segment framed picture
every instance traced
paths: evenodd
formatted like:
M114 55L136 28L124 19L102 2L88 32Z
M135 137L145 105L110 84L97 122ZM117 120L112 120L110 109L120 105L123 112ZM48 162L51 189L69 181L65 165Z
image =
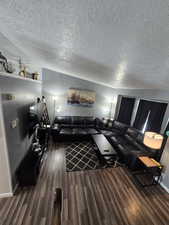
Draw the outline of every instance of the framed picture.
M73 105L89 107L92 107L95 101L95 93L94 91L84 90L72 88L70 88L68 92L68 96L67 100L68 104Z

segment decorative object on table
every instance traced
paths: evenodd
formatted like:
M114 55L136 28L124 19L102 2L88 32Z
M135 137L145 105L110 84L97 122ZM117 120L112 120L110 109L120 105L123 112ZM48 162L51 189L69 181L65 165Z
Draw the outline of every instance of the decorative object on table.
M160 134L153 132L147 131L146 133L145 131L143 143L147 146L153 149L160 149L162 145L163 140L163 136Z
M72 88L70 88L68 92L68 94L67 103L71 105L82 106L88 107L92 107L95 101L95 93L94 91L84 90Z
M27 72L27 70L26 66L22 63L21 59L19 59L19 75L23 77L28 77L28 75L31 74ZM31 76L28 78L33 78Z
M38 72L34 72L36 73L32 73L32 79L34 80L38 80L39 75Z
M12 63L13 62L8 62L7 65L6 72L11 73L15 72L15 69Z
M12 73L16 70L14 69L12 63L7 61L7 58L5 56L4 57L0 51L0 61L1 69L0 70L3 71L5 70L5 72Z
M20 76L26 77L27 72L26 71L26 67L24 66L23 68L19 73Z

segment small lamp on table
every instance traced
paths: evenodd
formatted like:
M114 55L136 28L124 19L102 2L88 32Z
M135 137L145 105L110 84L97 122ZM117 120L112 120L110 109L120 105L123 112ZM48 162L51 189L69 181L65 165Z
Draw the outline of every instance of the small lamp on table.
M153 149L160 150L163 142L163 137L162 135L155 132L153 132L147 131L146 133L145 131L143 142L146 146L151 148Z

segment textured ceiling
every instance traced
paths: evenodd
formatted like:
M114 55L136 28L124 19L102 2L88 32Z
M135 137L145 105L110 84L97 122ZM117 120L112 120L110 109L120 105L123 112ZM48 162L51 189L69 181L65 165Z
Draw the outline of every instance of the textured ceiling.
M168 89L169 77L169 0L82 0L21 0L4 0L0 2L0 28L3 35L0 36L0 49L4 44L4 36L19 49L18 50L23 57L28 56L33 63L45 68L51 69L116 88L141 88Z

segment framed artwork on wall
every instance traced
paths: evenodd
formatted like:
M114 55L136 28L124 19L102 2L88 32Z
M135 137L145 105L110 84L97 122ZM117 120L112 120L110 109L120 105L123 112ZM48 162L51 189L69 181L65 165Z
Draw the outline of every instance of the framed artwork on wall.
M95 102L95 92L93 91L88 90L84 90L72 88L71 87L68 91L68 95L67 102L68 104L77 106L92 107Z

